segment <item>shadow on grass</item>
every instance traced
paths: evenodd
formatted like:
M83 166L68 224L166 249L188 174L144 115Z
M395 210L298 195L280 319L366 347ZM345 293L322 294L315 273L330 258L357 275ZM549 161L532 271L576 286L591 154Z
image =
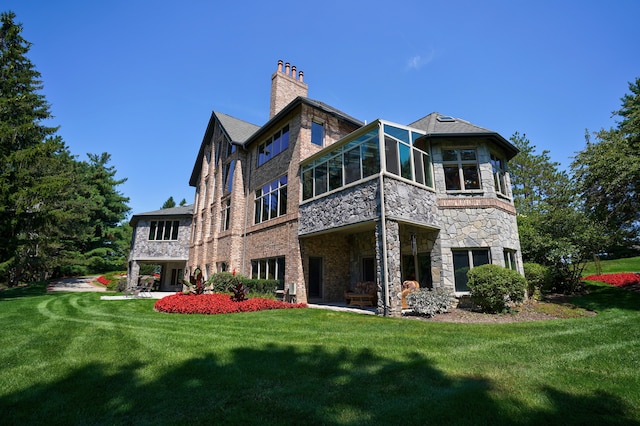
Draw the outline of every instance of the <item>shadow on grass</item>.
M239 347L224 360L212 355L195 358L173 366L160 367L160 363L150 364L130 363L119 367L96 363L73 370L64 378L17 392L0 399L3 424L259 424L263 425L368 424L506 424L527 425L550 424L640 424L629 408L610 394L572 395L550 387L540 389L548 406L545 410L535 410L505 396L497 400L491 382L481 377L449 377L433 366L430 360L416 354L404 362L389 361L364 350L356 353L345 349L336 354L316 345L302 350L291 347L274 345L260 350ZM154 375L155 380L145 380L145 374ZM154 374L154 368L163 368L162 373Z
M39 296L47 294L47 289L48 281L43 281L41 282L37 282L26 285L21 285L17 287L6 288L0 292L0 300L5 299L11 299L25 297Z
M593 283L587 282L586 287L588 294L584 296L577 296L571 300L572 303L579 306L593 311L600 312L610 309L630 310L635 311L640 310L640 296L637 292L622 288L617 287L602 283Z

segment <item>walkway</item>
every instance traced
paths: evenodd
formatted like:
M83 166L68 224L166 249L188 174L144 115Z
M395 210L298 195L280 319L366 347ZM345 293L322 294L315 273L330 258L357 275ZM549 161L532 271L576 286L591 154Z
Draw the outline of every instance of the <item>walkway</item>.
M106 292L106 287L102 285L93 283L100 275L95 276L75 277L62 279L58 281L53 281L48 285L47 290L49 292L59 291L72 292Z

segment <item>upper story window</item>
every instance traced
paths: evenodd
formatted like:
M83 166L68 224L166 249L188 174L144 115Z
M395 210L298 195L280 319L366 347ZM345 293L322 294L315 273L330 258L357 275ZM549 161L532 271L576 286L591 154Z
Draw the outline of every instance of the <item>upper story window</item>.
M230 227L230 212L231 202L230 198L228 198L222 201L221 210L221 231L225 231L229 229Z
M491 162L494 179L494 183L495 187L497 193L508 197L509 196L505 178L506 172L506 166L505 161L501 159L492 154L491 155Z
M225 193L229 193L232 192L233 186L233 181L235 166L235 161L231 161L231 162L225 165L225 178L224 183Z
M430 156L427 151L428 149L424 142L418 141L422 134L398 127L385 124L384 129L385 157L386 171L429 187L433 187L431 164Z
M432 167L427 144L424 139L419 139L424 135L408 128L404 128L379 121L375 121L366 126L362 131L367 133L356 133L353 139L345 139L337 143L338 147L312 161L307 162L302 166L303 200L309 199L358 181L380 172L383 163L387 172L428 187L433 188ZM380 144L381 136L384 144ZM384 152L380 151L382 145Z
M378 132L377 128L364 134L306 165L302 169L303 193L303 200L309 199L373 175L380 171Z
M170 221L166 221L151 221L149 235L148 240L178 240L179 220Z
M477 159L477 154L475 149L442 149L446 189L449 190L473 190L481 188L480 181L480 177Z
M319 122L313 121L311 129L311 142L316 145L320 146L324 146L324 141L325 131L324 124Z
M236 147L234 143L228 142L226 148L226 156L229 156L236 151Z
M277 132L270 138L266 141L258 146L258 167L268 161L281 152L287 149L289 144L289 126L287 125Z
M255 224L257 224L286 214L287 208L287 176L283 176L256 190L255 197Z

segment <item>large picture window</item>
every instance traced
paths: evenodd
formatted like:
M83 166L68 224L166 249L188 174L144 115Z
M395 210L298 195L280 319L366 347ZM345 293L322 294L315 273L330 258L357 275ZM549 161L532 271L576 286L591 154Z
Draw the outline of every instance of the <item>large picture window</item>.
M283 176L256 190L255 195L255 223L257 224L286 214L287 208L287 176Z
M285 266L285 257L276 257L260 259L255 259L251 261L252 267L252 279L265 279L278 280L282 283L284 282Z
M149 235L148 240L178 240L179 221L175 220L176 221L151 221Z
M379 172L380 168L378 144L378 130L375 129L332 151L312 163L304 166L302 170L303 200L309 199L339 188L343 186L360 180Z
M277 132L270 138L266 141L258 146L258 166L262 165L289 147L289 126L287 125Z
M475 149L443 149L443 162L446 186L446 190L473 190L481 188L479 171L478 169L477 154Z
M490 256L489 249L462 249L462 250L453 250L453 258L455 278L455 292L468 292L467 281L468 283L467 273L471 268L490 263Z

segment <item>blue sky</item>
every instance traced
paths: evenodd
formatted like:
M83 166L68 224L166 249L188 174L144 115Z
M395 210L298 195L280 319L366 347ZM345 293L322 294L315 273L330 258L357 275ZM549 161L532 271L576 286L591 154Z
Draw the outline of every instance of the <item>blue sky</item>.
M24 27L23 37L34 44L28 56L42 75L45 96L55 117L47 125L60 125L59 134L78 158L86 160L86 153L110 152L118 178L129 179L118 189L129 198L133 213L158 209L169 196L193 202L194 189L187 185L212 109L260 125L268 120L271 76L280 58L303 71L310 98L323 101L365 122L381 118L406 125L434 111L464 119L509 137L516 131L526 135L539 152L549 149L552 160L568 166L574 153L583 148L585 130L594 131L616 125L611 113L620 107L620 98L628 92L628 83L640 75L640 0L577 1L404 1L267 1L132 0L88 1L2 0L0 11L13 10Z

